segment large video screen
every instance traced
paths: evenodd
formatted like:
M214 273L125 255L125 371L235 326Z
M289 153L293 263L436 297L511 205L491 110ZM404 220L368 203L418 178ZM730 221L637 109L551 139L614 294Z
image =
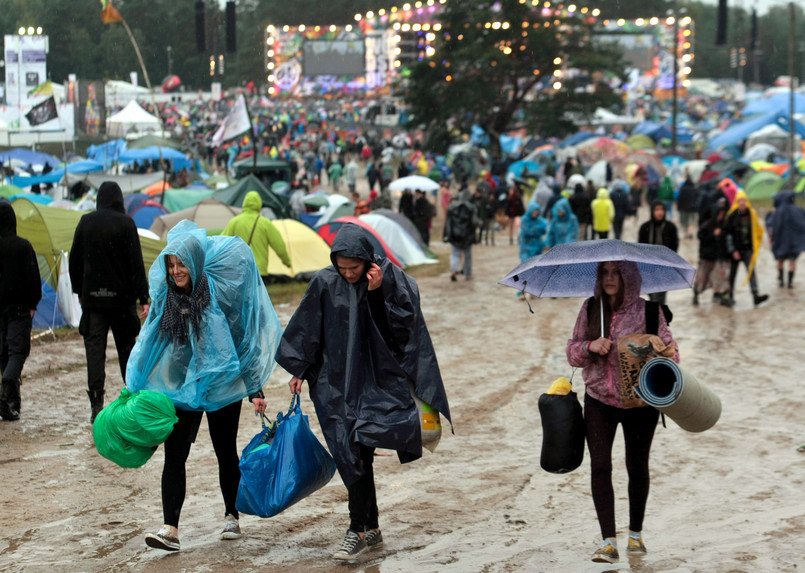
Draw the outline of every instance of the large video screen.
M308 76L331 75L346 76L362 76L366 74L365 61L365 48L363 38L352 40L305 40L303 44L303 75Z
M653 69L653 59L657 51L656 45L658 40L654 35L649 33L637 34L618 34L596 33L594 37L594 41L602 44L616 44L623 52L625 62L629 65L637 68L644 72Z

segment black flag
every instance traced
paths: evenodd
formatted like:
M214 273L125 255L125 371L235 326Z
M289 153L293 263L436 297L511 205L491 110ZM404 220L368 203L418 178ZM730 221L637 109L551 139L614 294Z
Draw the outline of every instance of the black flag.
M32 108L25 116L31 126L36 126L47 122L58 117L58 115L54 97L51 96L50 98Z

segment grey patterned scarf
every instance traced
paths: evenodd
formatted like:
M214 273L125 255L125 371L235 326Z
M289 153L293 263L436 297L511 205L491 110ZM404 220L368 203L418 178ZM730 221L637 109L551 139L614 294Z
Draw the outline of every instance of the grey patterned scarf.
M202 272L192 293L188 295L180 292L171 287L168 288L165 306L160 323L159 330L175 340L181 344L187 343L188 337L188 319L192 322L197 340L200 335L200 326L203 310L210 304L210 291L206 275Z

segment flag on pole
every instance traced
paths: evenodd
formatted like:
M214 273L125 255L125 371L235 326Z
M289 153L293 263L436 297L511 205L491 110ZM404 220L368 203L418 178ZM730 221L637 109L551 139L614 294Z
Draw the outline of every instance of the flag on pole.
M53 95L53 88L52 81L48 80L26 92L28 96L32 96Z
M232 110L223 121L219 128L213 136L212 141L213 145L217 146L246 132L251 130L251 122L248 113L244 96L241 94L238 98Z
M25 116L31 126L36 126L47 122L58 117L55 101L53 95L50 98L32 108Z
M101 20L106 24L118 22L121 22L123 19L119 12L113 5L111 0L100 0L102 7Z

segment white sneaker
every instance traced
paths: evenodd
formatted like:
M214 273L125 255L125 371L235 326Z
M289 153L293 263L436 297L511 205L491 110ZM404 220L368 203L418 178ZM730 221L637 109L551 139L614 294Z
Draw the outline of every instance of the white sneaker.
M220 537L223 540L232 540L241 538L242 536L241 530L239 526L239 522L233 515L229 514L226 517L225 525Z

